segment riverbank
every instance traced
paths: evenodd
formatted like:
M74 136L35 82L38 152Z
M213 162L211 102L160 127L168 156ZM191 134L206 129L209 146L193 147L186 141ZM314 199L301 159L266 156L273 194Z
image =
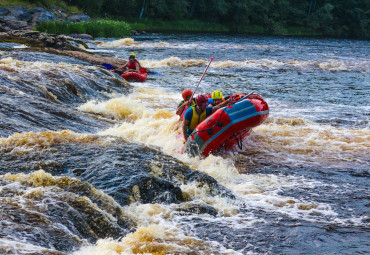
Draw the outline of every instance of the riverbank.
M51 35L43 33L37 31L25 30L13 30L6 32L0 32L0 42L20 43L26 46L23 50L35 51L48 53L72 57L81 60L88 62L92 64L101 65L104 63L109 63L116 66L123 65L128 61L122 59L111 57L106 56L96 55L87 51L86 49L88 46L84 42L67 36L61 35Z
M239 35L268 36L277 36L323 38L359 39L367 40L370 38L357 38L345 37L339 32L332 31L331 33L325 33L321 31L315 30L305 27L294 26L272 30L257 25L243 26L238 26L231 29L221 24L204 22L197 20L187 20L171 21L153 20L142 22L129 22L113 20L107 20L102 19L96 20L77 22L53 21L40 22L34 29L43 32L54 34L88 34L94 37L116 38L126 36L143 34L148 33L201 33Z
M90 21L91 20L89 16L83 13L76 8L72 6L61 5L49 5L42 7L41 4L34 4L23 1L7 2L7 0L0 0L0 32L5 32L13 30L29 30L35 28L39 24L43 22L56 22L56 21L69 23L70 22ZM64 3L63 1L58 4ZM19 3L21 5L16 5Z
M112 22L122 22L129 23L131 29L135 30L133 34L140 32L183 33L219 33L272 36L300 36L370 40L369 20L366 13L368 8L360 2L337 2L332 0L312 5L311 2L290 3L285 1L266 4L262 0L242 1L232 1L226 5L217 0L211 0L207 3L202 4L195 1L185 0L171 4L166 2L156 3L144 3L133 1L123 4L118 0L67 1L45 0L34 1L20 0L0 0L0 30L7 31L14 29L31 29L41 22L73 22L97 20L103 19ZM118 37L123 36L104 32L99 27L94 29L97 36ZM63 34L67 25L55 30L59 34ZM115 30L120 26L111 26Z

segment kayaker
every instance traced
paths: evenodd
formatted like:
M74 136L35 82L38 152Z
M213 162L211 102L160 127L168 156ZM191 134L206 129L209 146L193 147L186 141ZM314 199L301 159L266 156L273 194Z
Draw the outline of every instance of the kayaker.
M136 55L135 53L131 53L129 56L129 61L124 65L118 68L117 71L125 71L125 69L128 69L128 71L131 71L140 73L141 66L139 62L139 61L136 60Z
M199 123L200 123L214 112L219 109L227 105L232 99L225 100L225 101L218 105L213 107L207 107L208 97L205 95L198 95L195 100L196 104L195 106L191 106L186 112L184 116L183 129L183 133L185 140L186 141L188 137L193 131Z
M195 105L195 101L194 97L191 103L190 100L190 99L193 93L193 91L191 90L183 90L182 95L183 100L182 100L178 106L177 111L176 109L176 114L181 116L184 110L188 107Z
M214 91L213 91L211 95L212 103L211 103L207 106L211 106L212 107L217 105L225 101L225 98L224 100L223 95L221 91L217 90L216 90Z

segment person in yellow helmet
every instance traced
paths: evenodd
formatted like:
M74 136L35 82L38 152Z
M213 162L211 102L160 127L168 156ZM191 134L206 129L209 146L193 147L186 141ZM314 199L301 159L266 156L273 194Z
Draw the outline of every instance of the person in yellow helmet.
M129 56L129 60L126 64L122 66L117 69L119 71L127 71L124 69L128 69L128 71L132 71L140 73L141 66L139 62L139 61L136 60L136 55L135 53L131 53Z
M216 90L212 92L211 97L213 102L208 105L212 107L218 105L225 101L225 98L224 100L223 95L221 91L217 90Z
M207 107L208 99L209 98L205 95L199 94L195 99L195 101L196 105L192 106L185 112L183 126L183 133L185 140L185 141L189 138L188 137L193 131L196 127L196 126L213 113L217 110L225 106L232 101L230 100L232 99L227 100L222 103L221 103L214 107Z

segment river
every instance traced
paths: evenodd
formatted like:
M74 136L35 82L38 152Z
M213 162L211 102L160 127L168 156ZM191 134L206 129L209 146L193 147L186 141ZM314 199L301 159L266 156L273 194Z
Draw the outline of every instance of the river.
M369 118L370 114L369 41L217 35L178 35L148 34L124 39L98 39L86 42L94 53L126 59L131 52L135 52L142 65L164 76L149 74L146 83L127 83L114 73L72 58L25 50L25 46L13 43L0 43L0 205L0 252L6 254L182 254L367 254L370 248L369 199L370 141ZM200 86L200 92L205 93L220 89L226 96L238 92L254 92L260 94L270 106L270 115L265 123L255 128L243 142L243 148L201 159L179 154L182 141L175 138L182 131L174 112L181 98L181 90L194 88L211 56L213 62Z

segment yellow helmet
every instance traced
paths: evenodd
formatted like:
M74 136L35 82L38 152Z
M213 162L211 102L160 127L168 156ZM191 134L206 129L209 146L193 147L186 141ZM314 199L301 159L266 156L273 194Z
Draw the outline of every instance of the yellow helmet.
M132 57L136 58L136 54L135 53L131 53L129 57L129 58Z
M212 98L213 100L218 99L223 99L223 95L221 91L217 90L215 91L213 91L212 94Z

